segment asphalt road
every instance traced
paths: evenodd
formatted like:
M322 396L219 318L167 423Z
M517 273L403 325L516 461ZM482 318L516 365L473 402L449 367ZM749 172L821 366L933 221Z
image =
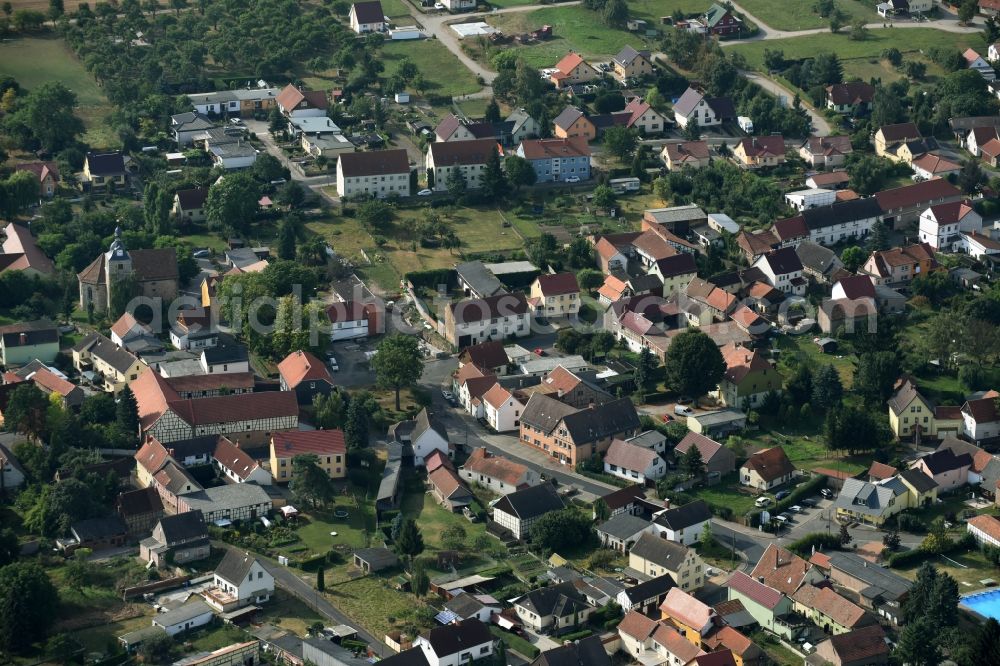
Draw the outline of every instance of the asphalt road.
M733 547L747 558L745 568L748 572L760 559L771 540L763 538L754 538L734 529L725 522L718 519L712 519L712 531L718 542L729 547Z

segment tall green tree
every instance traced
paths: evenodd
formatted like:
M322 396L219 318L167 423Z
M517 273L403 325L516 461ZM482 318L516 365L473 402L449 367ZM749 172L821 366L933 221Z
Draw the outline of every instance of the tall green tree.
M321 592L325 592L325 568L321 566L317 570L317 576L316 587L317 591Z
M294 260L296 256L296 247L297 239L295 226L284 219L279 227L278 246L278 254L280 259L287 260Z
M346 421L344 427L345 441L349 450L357 450L368 446L369 436L369 409L359 394L355 394L351 399L346 412Z
M424 548L424 543L422 535L416 523L413 519L405 519L401 527L398 539L396 541L396 549L399 554L405 556L412 558L423 552Z
M692 445L684 453L680 463L680 467L683 473L689 478L696 478L702 476L705 472L705 464L700 451L697 446Z
M839 374L832 364L826 364L816 374L813 384L812 404L824 411L828 410L840 404L843 394L843 387Z
M137 444L139 435L139 416L137 400L130 387L126 385L119 394L118 400L115 406L115 421L116 425L123 435L128 437L129 440Z
M506 158L504 162L504 166L508 181L515 191L524 186L530 186L535 184L537 178L537 174L529 161L517 155L511 155Z
M303 454L295 456L292 460L293 477L290 485L297 502L313 506L324 506L335 497L335 491L332 481L319 464L319 458L314 454Z
M400 393L402 388L412 385L420 378L424 366L417 338L397 333L386 338L378 345L377 352L371 362L372 368L375 372L378 385L384 388L392 388L395 392L395 407L398 412L401 408L400 403Z
M25 382L18 386L11 394L4 415L3 428L9 432L19 432L35 438L40 438L45 431L46 414L49 404L48 400L33 382Z
M507 194L509 187L506 176L502 167L500 155L498 150L491 150L482 175L481 185L484 195L489 199L493 201L499 201Z
M912 666L938 666L942 660L942 655L936 636L935 630L928 619L921 617L915 621L905 626L900 635L895 653L902 663Z
M591 522L587 516L574 509L570 508L557 511L550 511L533 523L529 531L531 543L547 550L556 551L573 546L587 543L591 538L593 529Z
M890 351L875 351L861 354L858 359L854 375L854 390L867 398L883 402L889 398L892 393L893 387L900 374L901 370L897 353Z
M499 123L502 119L499 105L494 97L492 98L485 109L484 118L484 122L491 123Z
M22 98L15 112L9 115L4 124L8 131L19 140L22 146L31 146L33 142L50 153L55 153L72 144L84 129L82 121L76 116L74 111L77 104L76 94L58 82L47 82L35 88Z
M257 213L260 196L260 188L257 182L246 172L227 174L225 178L211 186L205 205L205 213L209 222L219 228L244 233L248 230Z
M723 376L726 369L725 361L714 340L696 327L683 332L672 341L666 353L664 365L667 389L696 399L716 386Z
M13 653L20 653L30 648L33 643L42 639L56 618L59 601L58 591L42 568L37 563L19 562L0 568L0 648Z

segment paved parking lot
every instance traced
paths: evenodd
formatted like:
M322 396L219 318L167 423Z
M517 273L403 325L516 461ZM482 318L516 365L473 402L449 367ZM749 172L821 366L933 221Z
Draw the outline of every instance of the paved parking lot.
M375 382L375 377L370 368L364 352L373 348L371 344L350 340L333 342L329 345L328 351L333 353L338 363L339 369L334 375L335 384L348 388L369 385Z

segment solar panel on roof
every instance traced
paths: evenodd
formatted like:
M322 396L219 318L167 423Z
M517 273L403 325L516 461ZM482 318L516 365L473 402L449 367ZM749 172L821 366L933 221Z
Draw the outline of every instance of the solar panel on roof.
M443 625L447 625L457 621L460 619L455 613L449 610L444 610L436 615L435 619Z

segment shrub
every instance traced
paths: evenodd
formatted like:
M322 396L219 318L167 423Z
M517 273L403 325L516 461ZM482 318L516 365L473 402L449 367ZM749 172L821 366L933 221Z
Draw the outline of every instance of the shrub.
M914 565L923 561L933 556L933 554L919 548L915 548L910 550L896 553L890 556L887 562L888 566L892 568L902 568Z
M575 632L568 633L561 636L560 635L560 639L564 641L573 641L588 637L594 633L590 630L586 629Z
M924 534L927 530L927 525L919 516L908 513L901 513L896 516L896 524L901 531L917 534Z
M817 550L839 550L841 545L840 540L837 535L820 532L808 534L792 543L787 546L788 550L806 558L811 552L814 545Z

